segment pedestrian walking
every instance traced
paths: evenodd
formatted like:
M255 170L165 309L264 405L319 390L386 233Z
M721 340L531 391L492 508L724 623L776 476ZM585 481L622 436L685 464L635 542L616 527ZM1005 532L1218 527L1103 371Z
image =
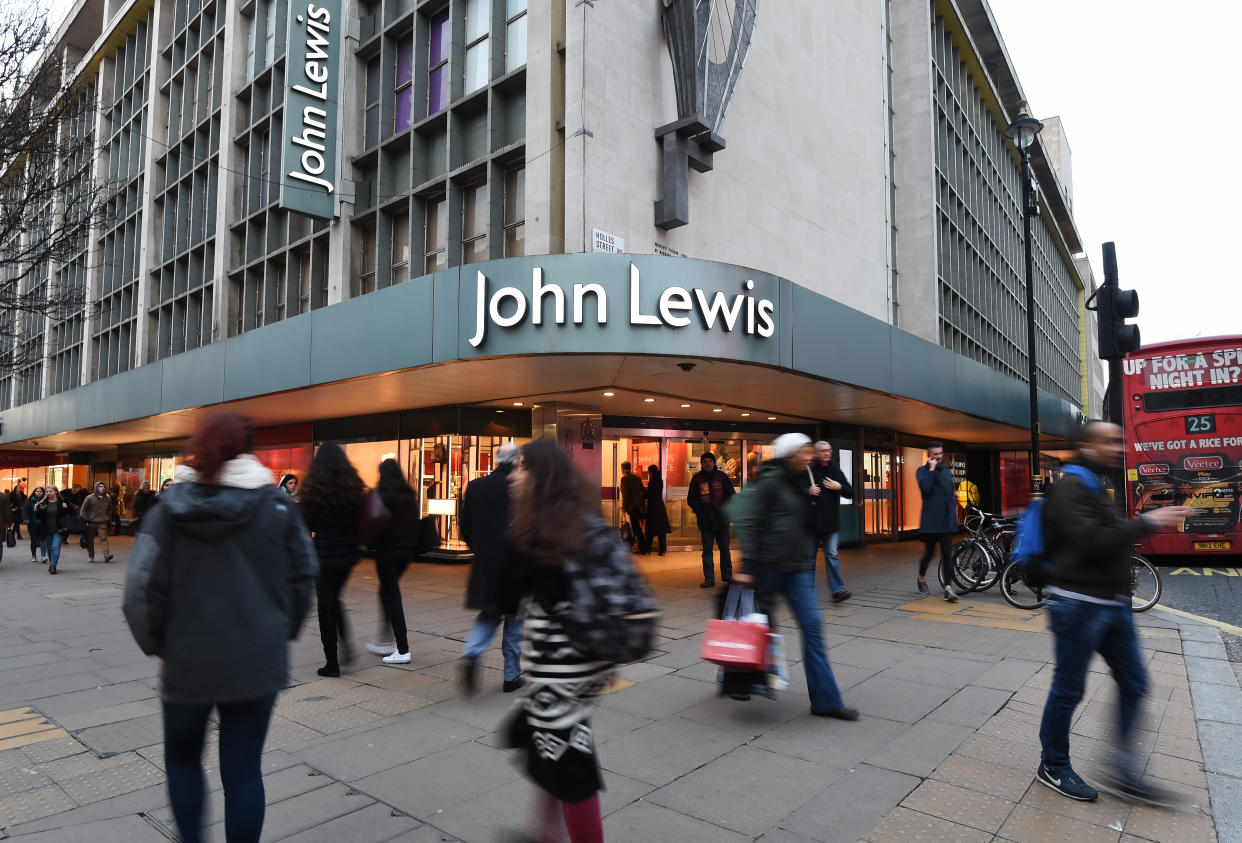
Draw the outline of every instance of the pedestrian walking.
M14 524L10 508L8 504L8 497L6 492L0 498L0 531L0 536L5 537L0 542L0 561L2 561L4 550L7 545L7 537Z
M378 484L371 494L377 495L389 515L373 544L377 574L380 582L379 596L382 619L378 639L365 645L370 652L383 656L382 662L389 664L408 664L411 660L399 578L418 552L419 510L417 495L408 483L395 460L387 459L380 464ZM393 640L387 640L390 629Z
M41 550L42 534L42 527L38 520L39 516L37 505L42 502L46 492L45 487L39 486L31 490L30 497L26 497L21 509L21 523L27 525L27 536L30 544L31 562L36 564L40 562L38 555ZM45 557L41 564L48 564Z
M106 484L100 480L94 487L94 493L88 496L81 506L79 514L86 523L87 531L86 536L87 542L88 562L95 562L95 543L98 538L104 555L103 562L110 563L114 557L110 551L108 535L110 522L114 519L114 500L106 493Z
M148 522L134 542L124 594L124 615L142 652L161 658L164 758L170 804L182 842L200 842L205 787L201 756L208 722L214 708L219 726L219 771L224 787L225 838L231 843L258 842L266 811L260 759L276 694L288 684L288 642L297 636L306 615L317 566L309 534L294 505L271 482L270 472L252 453L253 433L247 420L226 413L209 418L193 436L187 462L176 469L178 481L147 514Z
M512 693L524 685L520 663L522 631L517 595L502 589L505 576L511 573L515 563L514 552L507 532L510 515L510 479L521 454L519 446L507 441L496 450L496 469L488 475L471 480L465 491L460 520L461 535L474 555L467 587L466 608L479 612L461 654L459 669L463 686L468 695L475 691L477 660L481 653L490 646L498 627L502 627L503 693Z
M601 843L603 836L598 792L603 787L590 718L592 699L606 687L612 677L612 663L587 658L575 646L564 625L570 612L569 587L563 564L568 557L579 558L590 571L592 560L620 550L614 533L603 520L591 512L582 480L568 458L553 440L537 440L523 447L521 466L512 473L512 514L508 534L523 564L512 576L513 588L524 597L525 631L522 652L530 687L505 728L509 745L524 751L526 774L542 792L536 806L536 841L559 841L562 822L572 843Z
M713 546L719 549L721 579L726 584L732 582L732 564L730 552L729 520L725 510L726 504L735 493L734 487L728 476L716 468L716 459L712 453L706 452L700 458L701 470L692 477L688 488L687 502L695 515L701 538L702 548L702 562L704 579L700 588L712 588L715 583L715 566L713 560Z
M36 517L31 524L38 524L43 561L48 564L48 574L56 574L64 534L67 530L67 522L73 511L67 502L62 499L54 486L48 486L43 497L35 506Z
M318 676L339 678L341 663L351 664L354 657L344 610L340 596L352 570L359 560L358 520L366 494L363 482L342 448L334 443L326 443L317 450L301 489L301 511L312 534L320 570L315 583L319 631L326 664L317 670Z
M813 454L810 438L798 432L778 436L772 443L772 458L760 467L746 512L743 533L743 576L735 578L739 585L754 585L760 603L773 607L777 596L783 597L799 627L802 646L802 660L813 715L851 721L858 720L858 711L845 705L828 660L818 602L812 541L811 497L807 492L807 478Z
M840 571L839 558L840 502L842 498L852 501L853 493L851 485L841 469L833 460L833 446L824 440L814 444L814 461L810 469L810 492L814 514L814 536L812 550L813 563L821 545L824 550L826 576L832 601L838 603L848 599L853 595L846 587Z
M299 486L299 480L296 475L289 473L282 476L279 486L290 497L296 501L300 501Z
M622 502L622 508L626 515L632 531L634 545L633 549L642 554L650 552L644 534L642 522L643 518L642 513L645 489L641 478L632 471L631 462L626 461L621 463L622 476L620 480L620 487Z
M9 508L15 536L18 540L22 539L21 528L23 521L25 503L27 496L24 490L25 478L15 485L9 495Z
M143 481L138 492L134 496L131 513L131 526L136 536L142 518L154 503L155 499L155 494L151 489L150 481Z
M1110 669L1118 690L1117 734L1108 764L1101 771L1100 787L1125 799L1161 805L1173 804L1173 795L1144 777L1133 739L1142 715L1141 706L1150 686L1132 618L1130 556L1134 543L1153 530L1174 529L1192 510L1184 506L1163 507L1129 520L1119 513L1108 490L1107 473L1122 466L1125 441L1120 427L1110 422L1088 421L1077 438L1077 455L1045 501L1042 522L1049 597L1046 610L1053 634L1055 668L1040 727L1041 760L1036 779L1058 793L1080 801L1094 801L1099 794L1074 771L1070 757L1070 730L1074 711L1082 698L1088 666L1094 653L1099 653Z
M919 533L925 549L919 563L917 590L925 595L931 593L924 578L930 561L935 553L939 551L938 577L944 600L957 603L958 599L952 588L952 544L958 528L956 502L950 469L944 464L942 442L931 442L927 447L928 461L915 472L922 499Z
M657 555L664 556L667 551L667 535L672 531L664 498L664 485L659 467L653 464L648 467L648 481L645 492L646 506L645 534L646 542L645 552L650 554L653 542L658 541L659 550Z

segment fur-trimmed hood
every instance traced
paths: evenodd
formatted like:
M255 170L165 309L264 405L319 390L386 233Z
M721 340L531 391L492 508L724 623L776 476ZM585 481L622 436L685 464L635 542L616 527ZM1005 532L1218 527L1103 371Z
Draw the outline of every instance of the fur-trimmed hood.
M167 507L167 515L175 528L198 534L203 538L244 527L250 523L257 512L264 510L263 502L270 499L279 509L296 508L296 504L278 487L274 485L272 473L252 455L246 454L224 463L215 486L199 483L199 472L187 465L177 466L175 473L176 483L160 495L158 507Z

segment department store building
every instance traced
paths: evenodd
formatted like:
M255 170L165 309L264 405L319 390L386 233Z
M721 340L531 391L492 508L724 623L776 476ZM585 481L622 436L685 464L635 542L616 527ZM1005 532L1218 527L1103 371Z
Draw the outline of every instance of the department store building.
M59 50L97 98L95 117L74 127L98 145L95 173L110 193L98 230L73 261L10 274L9 284L84 284L89 306L64 320L35 320L20 339L44 350L36 362L0 380L0 485L107 481L127 498L142 481L167 477L197 422L226 409L255 419L261 456L275 475L304 472L317 443L342 441L369 483L381 458L397 458L451 542L461 488L490 467L498 443L553 435L599 485L602 512L615 519L619 463L663 467L675 540L698 539L683 497L705 449L743 486L775 436L793 428L832 442L859 492L844 520L843 541L893 539L917 528L919 500L914 474L929 439L945 440L958 479L979 489L985 506L1012 507L1025 501L1028 400L1019 153L1003 133L1025 96L985 0L886 2L631 0L79 0L58 31ZM1079 416L1099 408L1102 388L1085 299L1094 284L1072 213L1071 151L1059 121L1051 117L1031 152L1040 198L1033 239L1041 423L1047 450L1055 453Z

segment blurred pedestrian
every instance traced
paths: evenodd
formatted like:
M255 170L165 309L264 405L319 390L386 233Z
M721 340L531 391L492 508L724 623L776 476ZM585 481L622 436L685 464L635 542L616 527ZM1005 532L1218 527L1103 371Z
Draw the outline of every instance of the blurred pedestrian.
M563 622L570 612L568 583L562 565L570 555L585 560L619 551L614 532L589 507L583 481L568 458L553 440L539 439L523 447L521 464L512 474L512 515L508 533L524 565L509 576L507 586L526 596L523 659L531 687L507 726L508 743L524 752L526 773L543 792L536 811L537 841L559 841L562 821L572 843L598 843L604 839L598 793L603 787L590 720L591 700L606 687L612 676L612 663L588 659L575 648Z
M644 536L642 520L642 512L645 488L641 478L632 471L632 466L630 462L626 461L621 463L622 476L620 480L620 487L622 508L630 525L634 544L633 549L642 554L650 552Z
M36 505L36 520L31 522L39 525L40 544L44 563L48 563L48 574L56 574L64 533L67 529L67 522L72 513L72 509L54 486L48 486L43 497Z
M15 484L9 495L9 504L11 520L16 538L22 540L21 527L23 522L24 510L27 495L24 489L25 479Z
M793 614L800 631L803 663L813 715L852 721L858 719L858 711L845 705L827 657L816 587L815 558L812 554L812 516L807 479L813 452L810 438L798 432L778 436L772 443L772 458L759 468L747 513L743 539L744 576L734 578L738 584L754 584L760 603L774 605L776 596L782 596Z
M922 506L919 531L925 549L919 563L917 589L924 594L931 593L924 578L930 561L935 553L939 551L938 577L944 600L957 603L958 599L952 588L952 544L958 528L956 498L950 469L944 464L943 445L939 442L932 442L927 445L928 461L916 470L916 478L922 497Z
M150 481L143 480L139 490L134 496L131 513L131 527L136 535L143 517L153 504L155 500L155 494L151 489Z
M846 588L840 571L839 558L840 502L842 498L853 500L853 489L841 469L833 460L833 446L824 440L814 444L815 459L810 469L810 491L814 513L814 534L812 552L813 563L821 545L824 549L826 575L833 603L842 602L853 595Z
M496 469L488 475L471 480L466 488L461 512L460 527L462 537L474 554L467 588L466 608L479 611L461 654L460 671L463 686L468 694L474 693L478 656L490 646L497 628L502 626L503 692L510 693L522 687L520 656L523 631L516 594L502 592L502 578L514 564L514 553L507 532L510 513L510 477L520 457L519 445L507 441L496 450Z
M389 515L374 542L375 563L380 585L379 596L384 624L378 639L365 645L370 652L383 656L383 662L390 664L408 664L411 660L399 578L418 553L419 517L418 498L395 460L387 459L380 464L378 484L372 494L378 496ZM390 627L393 640L386 640Z
M334 443L326 443L317 450L301 489L301 510L311 532L319 563L319 574L316 580L317 610L320 635L326 661L324 667L317 669L318 676L340 677L340 662L352 663L354 656L340 595L352 569L359 559L358 519L366 493L363 482L342 448Z
M95 484L95 491L85 499L80 508L80 515L86 523L87 531L86 536L87 542L88 562L95 562L95 541L99 539L104 554L103 561L110 564L114 556L110 551L108 538L109 526L115 512L113 499L106 492L106 485L102 480Z
M1077 437L1077 455L1045 502L1042 519L1046 563L1050 563L1047 612L1054 639L1055 668L1040 727L1041 763L1037 772L1038 781L1061 794L1080 801L1094 801L1099 794L1074 771L1069 757L1072 716L1084 693L1086 674L1093 654L1098 652L1110 669L1118 689L1118 731L1108 764L1101 771L1100 788L1129 800L1169 806L1176 801L1173 794L1144 777L1133 741L1141 716L1141 703L1150 686L1133 621L1130 553L1135 542L1150 531L1174 529L1192 510L1186 506L1171 506L1152 510L1132 520L1120 515L1107 487L1107 474L1123 464L1124 440L1120 426L1102 421L1089 421Z
M300 501L299 486L299 479L295 474L284 474L279 484L280 488L296 501Z
M700 456L701 470L691 478L687 494L687 503L695 514L701 538L702 552L703 581L700 588L713 588L715 583L715 567L713 559L713 547L719 548L721 580L726 584L732 581L729 520L724 507L736 492L728 476L717 469L715 456L708 451Z
M294 505L270 481L270 471L252 455L253 433L247 420L226 413L209 418L193 436L187 462L176 469L178 481L148 514L148 522L134 543L124 595L124 613L137 643L145 653L161 657L165 767L170 801L181 841L200 842L205 782L201 759L208 720L214 708L219 726L219 772L224 785L225 836L229 843L258 842L266 810L260 758L276 695L288 683L288 642L297 636L307 611L317 566L309 534Z
M41 550L42 532L41 526L38 522L39 514L36 510L37 505L42 502L46 492L44 486L38 486L31 490L30 496L25 498L21 510L21 523L27 525L27 535L29 539L32 563L39 563L38 555ZM46 564L45 557L42 564Z
M645 492L646 506L645 532L646 542L645 552L650 554L653 542L658 541L659 550L657 555L664 556L667 551L667 536L671 531L664 495L664 486L659 467L653 464L648 467L648 481Z

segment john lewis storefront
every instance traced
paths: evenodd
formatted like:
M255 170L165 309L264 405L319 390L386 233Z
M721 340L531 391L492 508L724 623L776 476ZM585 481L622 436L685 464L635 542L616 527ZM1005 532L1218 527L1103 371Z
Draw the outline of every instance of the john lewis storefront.
M378 456L396 455L431 504L449 520L464 482L491 469L491 449L505 438L556 436L586 473L599 480L602 505L611 512L618 462L662 465L673 489L704 449L714 450L742 484L775 434L793 428L833 440L861 489L855 529L878 537L897 536L909 525L909 465L929 438L943 439L962 455L962 469L1024 437L1028 395L1024 384L777 276L735 265L651 255L578 254L512 258L453 268L304 314L7 411L3 415L3 446L89 455L92 464L170 456L202 417L225 409L250 415L266 432L265 445L296 474L317 441L349 441L368 477ZM1049 441L1066 434L1078 408L1044 394L1040 412Z

